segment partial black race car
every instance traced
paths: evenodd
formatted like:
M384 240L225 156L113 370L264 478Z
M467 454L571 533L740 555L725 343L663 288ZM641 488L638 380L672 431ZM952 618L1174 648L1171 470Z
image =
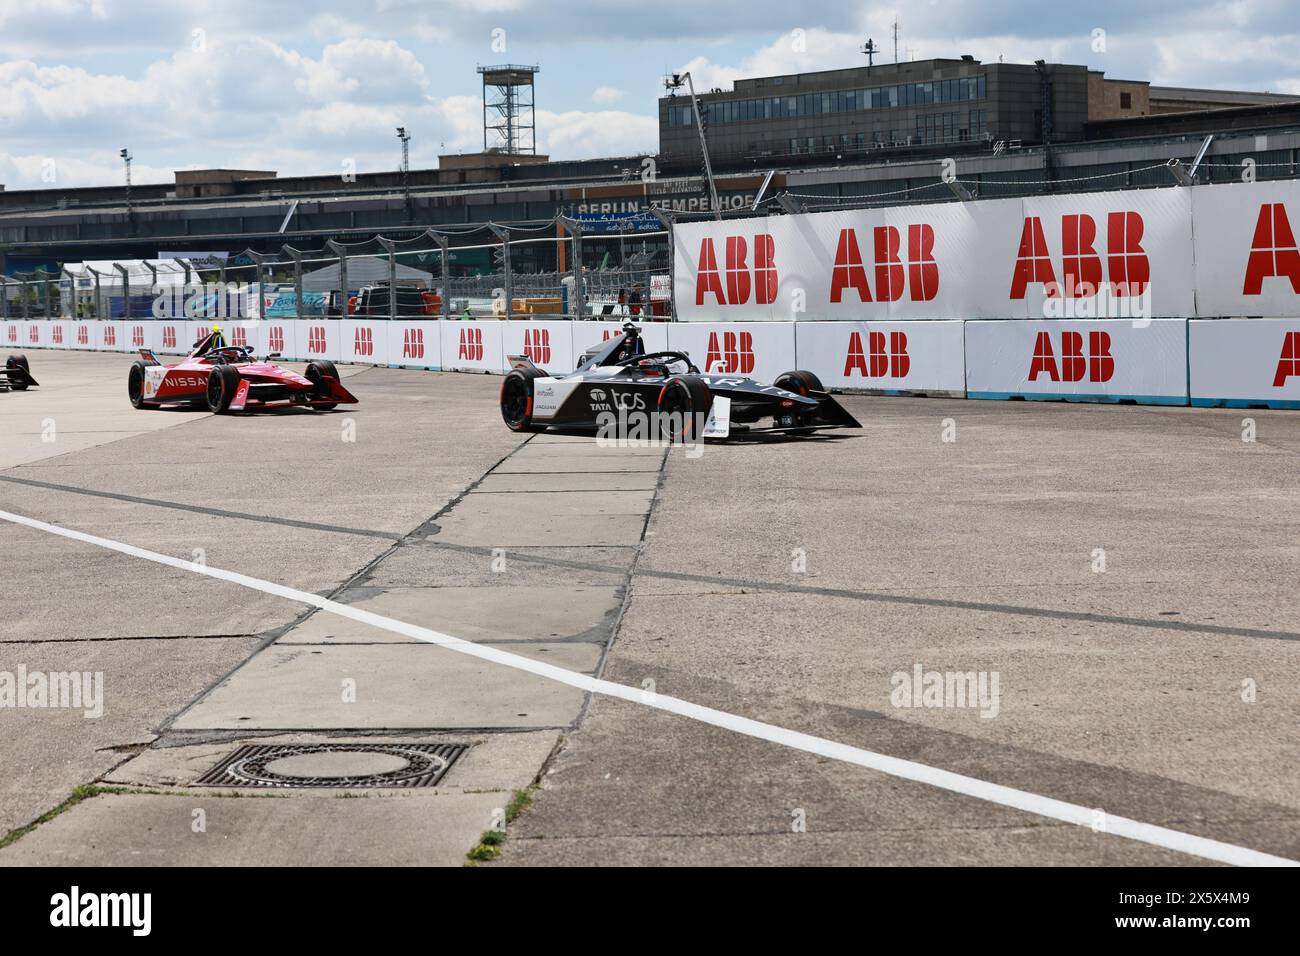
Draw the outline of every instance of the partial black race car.
M800 434L826 428L858 428L862 426L825 389L815 374L805 371L785 372L769 386L744 377L701 373L686 353L674 351L645 353L639 327L628 323L620 335L587 351L573 374L552 377L523 356L509 356L511 367L501 387L500 404L505 423L514 431L533 431L556 427L590 430L610 436L638 429L642 438L694 441L703 438L721 438L770 419L770 426L754 430Z
M0 391L14 390L21 391L39 384L31 375L27 358L22 355L10 355L6 360L4 366L0 368Z

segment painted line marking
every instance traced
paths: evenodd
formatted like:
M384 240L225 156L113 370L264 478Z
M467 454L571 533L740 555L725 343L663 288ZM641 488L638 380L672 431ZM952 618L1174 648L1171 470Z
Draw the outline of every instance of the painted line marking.
M798 732L660 694L596 678L329 600L320 596L231 571L206 566L0 510L2 520L181 570L192 572L307 605L335 615L591 692L628 701L776 744L1048 818L1091 828L1095 824L1097 810ZM1103 833L1222 863L1241 866L1300 866L1299 861L1106 813Z

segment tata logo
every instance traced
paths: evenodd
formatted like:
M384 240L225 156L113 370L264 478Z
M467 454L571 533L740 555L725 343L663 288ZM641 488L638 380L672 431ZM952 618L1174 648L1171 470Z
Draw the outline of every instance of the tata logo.
M606 400L607 396L606 392L602 389L596 388L592 388L589 394L592 401L599 402L603 402Z
M705 363L705 372L712 372L749 374L754 370L755 362L752 333L727 331L720 333L710 332Z
M403 342L403 358L421 359L425 356L423 329L415 328L409 328L404 331Z
M273 352L284 352L284 327L276 325L269 328L268 339L268 351Z
M749 303L752 295L756 304L772 304L776 299L779 278L775 263L774 238L769 234L758 234L753 237L752 270L749 264L751 253L745 238L740 236L725 237L724 269L720 272L713 239L705 237L701 242L696 282L696 305L705 305L705 295L712 295L717 305L740 305Z
M484 350L482 340L482 330L478 328L462 328L460 332L458 358L463 360L474 361L482 360L484 356Z
M232 345L238 347L247 347L248 343L247 338L247 330L241 327L237 326L232 330Z
M1061 273L1059 281L1041 217L1025 217L1018 253L1013 270L1010 299L1024 299L1029 284L1041 284L1048 298L1068 297L1075 298L1095 296L1105 281L1109 281L1113 295L1120 297L1141 296L1150 282L1150 262L1141 244L1145 222L1137 212L1114 212L1107 215L1107 255L1104 262L1095 249L1098 227L1091 215L1062 215L1061 220Z
M58 345L63 343L63 331L62 327L58 325L54 325L51 330L52 332L52 343Z
M354 337L354 356L371 356L374 354L373 331L371 327L359 327L355 330Z
M1284 205L1280 203L1266 204L1261 205L1247 263L1243 287L1243 295L1260 295L1266 278L1283 277L1289 279L1293 293L1300 294L1300 254Z
M896 226L880 226L873 229L875 296L873 300L867 272L855 229L843 229L840 234L832 276L830 303L841 303L846 290L853 290L861 302L887 302L900 300L906 288L912 301L931 301L939 290L939 269L933 254L936 233L930 224L912 224L907 227L906 261L901 257L902 235Z
M548 329L524 329L524 355L537 365L545 364L551 360L551 347Z
M170 349L175 348L177 344L177 339L176 328L170 324L163 327L162 336L162 342L163 348Z
M116 342L115 327L110 324L103 326L103 345L107 347L112 347L116 346Z
M322 354L326 352L327 346L326 329L322 326L310 326L308 330L308 350L309 354Z
M77 337L77 341L79 345L89 345L89 328L85 324L78 326Z
M1284 337L1281 353L1273 382L1273 387L1283 387L1289 377L1300 376L1300 332L1288 331Z
M132 327L132 343L133 347L144 347L145 341L144 326L137 325Z
M844 370L844 377L850 377L855 373L863 377L876 378L905 378L910 371L910 357L907 351L907 335L901 331L892 331L887 334L882 331L868 331L867 336L867 346L864 350L861 334L855 330L850 335Z
M1088 348L1086 356L1083 349L1084 340L1081 332L1067 330L1060 333L1060 356L1059 365L1053 348L1051 332L1041 331L1037 335L1028 376L1030 382L1036 381L1040 375L1046 374L1052 382L1078 382L1083 380L1086 374L1088 381L1098 383L1110 381L1115 369L1115 362L1110 352L1111 338L1108 332L1091 330L1088 334Z

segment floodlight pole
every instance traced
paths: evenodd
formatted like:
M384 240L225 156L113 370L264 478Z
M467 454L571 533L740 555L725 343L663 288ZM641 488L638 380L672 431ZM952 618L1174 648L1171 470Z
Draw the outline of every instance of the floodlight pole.
M348 296L347 267L347 255L345 245L330 239L327 243L328 248L339 256L339 275L341 302L341 317L345 319L350 318L350 312ZM325 312L328 314L328 307Z
M503 257L505 308L505 315L507 320L511 320L513 316L512 308L513 286L511 272L510 241L510 234L508 228L489 222L486 227L502 241Z
M397 127L396 131L402 147L402 163L401 167L402 185L404 196L406 222L409 226L413 219L413 214L409 184L409 144L411 137L405 127Z
M122 148L119 153L124 163L125 173L125 197L127 209L128 227L129 234L134 236L135 230L134 213L132 199L131 164L133 158L128 148Z
M699 135L702 151L707 183L710 192L711 202L716 219L721 220L722 214L712 170L710 157L697 96L693 86L693 82L690 71L679 74L674 74L665 82L665 86L670 92L679 89L685 83L689 92L696 125Z

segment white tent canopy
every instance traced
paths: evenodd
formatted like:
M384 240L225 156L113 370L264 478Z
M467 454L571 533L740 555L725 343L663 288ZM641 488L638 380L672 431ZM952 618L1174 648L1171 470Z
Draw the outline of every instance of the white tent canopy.
M133 260L99 260L64 264L64 283L69 275L78 289L93 288L95 280L94 273L98 273L101 289L122 285L122 277L116 266L121 265L126 269L133 290L146 291L156 283L163 286L182 285L186 282L186 268L182 261L173 259L157 259L151 260L137 259ZM197 274L192 274L193 281L198 281Z

